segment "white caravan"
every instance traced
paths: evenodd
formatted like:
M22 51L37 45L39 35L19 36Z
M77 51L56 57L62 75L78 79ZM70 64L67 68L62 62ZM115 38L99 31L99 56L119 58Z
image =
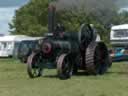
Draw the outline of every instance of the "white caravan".
M117 25L112 27L111 29L110 38L112 46L113 47L110 51L110 56L111 56L113 61L128 61L128 24L123 24L121 25Z
M13 56L13 53L15 49L19 44L21 41L26 40L30 40L33 38L28 36L22 35L7 35L9 36L4 36L0 37L0 57L9 57Z
M117 25L112 27L111 30L110 35L110 39L112 46L126 46L124 47L128 46L128 24L123 24L121 25Z

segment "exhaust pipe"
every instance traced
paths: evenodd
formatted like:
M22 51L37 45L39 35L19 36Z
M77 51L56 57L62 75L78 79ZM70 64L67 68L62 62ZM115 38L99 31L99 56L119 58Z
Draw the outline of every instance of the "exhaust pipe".
M52 4L50 4L48 8L48 29L49 33L54 33L55 29L55 26L54 28L55 24L55 15L56 9L54 5Z

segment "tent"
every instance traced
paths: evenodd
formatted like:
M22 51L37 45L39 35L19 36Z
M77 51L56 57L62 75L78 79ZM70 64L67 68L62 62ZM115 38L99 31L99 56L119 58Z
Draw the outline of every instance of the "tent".
M9 57L13 56L14 52L15 49L18 48L19 45L21 41L26 40L34 40L38 39L35 37L31 37L24 35L6 35L8 36L4 36L0 37L0 57Z

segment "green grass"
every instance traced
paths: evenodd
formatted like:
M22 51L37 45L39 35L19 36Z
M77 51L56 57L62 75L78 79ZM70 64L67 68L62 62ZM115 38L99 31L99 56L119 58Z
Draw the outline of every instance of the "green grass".
M29 79L26 70L26 65L24 64L22 64L18 61L10 59L0 59L0 96L128 96L128 62L126 62L114 63L111 69L105 75L101 76L83 76L85 75L73 76L71 79L67 80L59 80L59 79L55 77L56 73L56 70L45 70L44 74L46 75L43 77L38 78L34 79Z

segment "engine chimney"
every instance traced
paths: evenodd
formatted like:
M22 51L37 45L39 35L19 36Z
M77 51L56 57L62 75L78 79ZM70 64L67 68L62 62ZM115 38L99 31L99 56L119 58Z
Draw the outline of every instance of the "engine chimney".
M55 15L56 9L54 5L53 4L49 4L48 11L48 30L51 34L52 33L54 32L55 20Z

